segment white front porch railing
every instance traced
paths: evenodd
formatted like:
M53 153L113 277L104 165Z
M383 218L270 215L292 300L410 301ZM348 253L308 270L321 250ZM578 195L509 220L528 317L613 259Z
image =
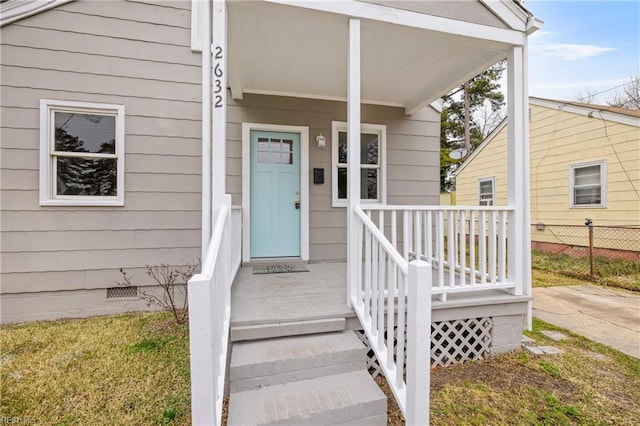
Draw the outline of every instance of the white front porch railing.
M407 423L412 424L428 424L430 371L431 295L435 294L444 302L448 294L462 292L475 292L499 289L510 289L515 294L522 294L522 286L509 280L507 274L507 231L508 219L515 211L510 207L386 206L356 206L355 210L358 254L357 279L349 293L353 296L351 302Z
M188 284L189 323L191 364L192 423L196 425L221 425L221 420L226 367L231 305L231 287L241 261L241 243L242 212L240 207L231 207L231 196L226 194L224 204L220 207L212 233L211 241L202 264L202 272L192 277Z
M507 233L508 219L515 211L513 207L457 206L372 206L364 208L367 214L403 256L405 260L421 259L431 263L437 274L432 292L438 295L440 300L446 301L447 294L477 290L513 289L514 294L522 295L522 283L515 282L507 275Z

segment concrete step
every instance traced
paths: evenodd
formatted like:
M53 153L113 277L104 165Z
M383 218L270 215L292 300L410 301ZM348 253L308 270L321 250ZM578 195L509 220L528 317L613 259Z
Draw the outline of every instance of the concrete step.
M386 425L386 398L366 370L358 371L298 381L256 389L230 393L228 425L294 425L298 426L313 425L365 424L370 425Z
M230 332L230 337L232 342L249 340L266 339L276 337L301 335L318 333L322 333L345 330L345 318L341 317L339 318L318 319L303 321L285 322L269 324L259 324L236 326L232 326Z
M234 343L231 359L229 376L231 391L246 390L258 387L285 383L296 380L308 379L366 369L366 356L364 352L365 348L359 338L351 331L338 332L298 336Z

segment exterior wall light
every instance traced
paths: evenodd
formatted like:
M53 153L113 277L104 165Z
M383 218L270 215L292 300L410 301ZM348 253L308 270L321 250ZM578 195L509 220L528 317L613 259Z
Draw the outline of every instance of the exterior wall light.
M325 147L326 147L326 140L325 136L322 135L322 133L315 137L317 147L321 149Z

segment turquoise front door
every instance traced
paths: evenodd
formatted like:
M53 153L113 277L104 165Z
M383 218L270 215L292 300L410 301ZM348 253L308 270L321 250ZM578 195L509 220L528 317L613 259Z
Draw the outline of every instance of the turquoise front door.
M300 257L300 134L294 133L251 131L250 196L250 228L251 238L250 253L252 258L279 257Z

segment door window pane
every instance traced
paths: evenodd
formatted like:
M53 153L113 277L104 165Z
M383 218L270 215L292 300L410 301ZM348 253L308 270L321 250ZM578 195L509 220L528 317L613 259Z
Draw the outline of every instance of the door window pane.
M286 140L271 138L258 138L257 155L257 159L258 163L283 164L293 164L293 140Z

